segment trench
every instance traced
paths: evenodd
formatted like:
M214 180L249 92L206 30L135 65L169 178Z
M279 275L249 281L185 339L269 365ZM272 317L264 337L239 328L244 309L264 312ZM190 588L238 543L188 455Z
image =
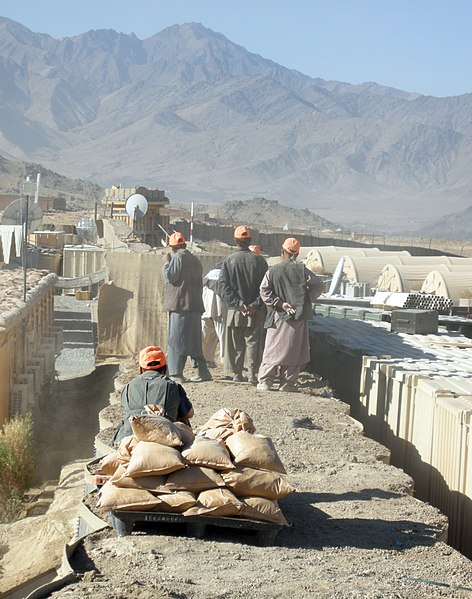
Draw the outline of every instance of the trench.
M41 484L47 481L57 481L60 476L61 468L66 464L80 459L93 458L95 454L94 443L95 437L99 431L99 412L109 404L109 395L114 389L114 378L118 370L118 365L101 365L85 376L63 380L54 380L49 389L40 399L38 408L34 415L35 463L35 484Z

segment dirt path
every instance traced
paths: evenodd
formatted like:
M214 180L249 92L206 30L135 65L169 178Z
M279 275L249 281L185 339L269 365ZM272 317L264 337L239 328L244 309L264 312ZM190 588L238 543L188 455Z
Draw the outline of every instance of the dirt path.
M151 597L201 599L253 597L261 598L312 597L383 597L472 597L470 592L453 587L472 587L472 563L443 542L446 519L435 509L412 498L412 480L401 471L383 463L388 453L382 446L360 434L358 425L347 415L346 405L330 397L323 382L308 373L303 377L300 394L289 394L276 391L257 393L251 385L215 381L203 384L185 384L195 407L194 427L200 426L220 407L241 408L252 416L258 432L272 436L288 472L288 478L299 490L279 502L292 527L281 530L273 547L258 547L252 537L213 528L202 541L182 535L181 529L151 534L138 529L129 537L118 537L112 528L88 536L77 553L75 567L83 571L83 580L51 595L55 597L133 598L146 599ZM307 418L301 428L295 420Z

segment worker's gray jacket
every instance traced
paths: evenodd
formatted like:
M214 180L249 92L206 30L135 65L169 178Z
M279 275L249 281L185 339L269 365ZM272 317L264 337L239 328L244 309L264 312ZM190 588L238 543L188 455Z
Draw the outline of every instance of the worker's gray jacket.
M145 413L145 406L151 404L161 405L164 410L164 416L172 421L176 421L178 416L180 403L180 397L178 384L160 373L151 371L145 371L139 376L132 380L124 386L121 392L121 404L123 409L124 415L123 421L115 434L114 442L118 442L124 437L132 434L132 430L129 422L129 416L139 414Z
M309 289L306 281L308 272L304 264L289 260L287 260L270 267L269 271L270 281L274 293L279 299L278 305L273 307L278 313L282 320L311 320L313 312ZM267 328L272 326L275 311L271 308L268 312L265 326ZM291 315L283 310L282 305L285 301L295 308L295 314Z
M204 309L202 297L203 285L203 271L202 266L198 258L190 253L187 249L181 249L172 255L171 261L165 264L163 268L163 273L167 283L164 290L164 296L163 307L164 311L174 312L193 311L203 313Z
M266 260L261 256L253 252L247 248L241 248L232 254L226 257L222 264L219 280L219 296L232 308L237 309L243 304L247 305L260 306L262 303L260 298L259 289L261 282L268 267Z

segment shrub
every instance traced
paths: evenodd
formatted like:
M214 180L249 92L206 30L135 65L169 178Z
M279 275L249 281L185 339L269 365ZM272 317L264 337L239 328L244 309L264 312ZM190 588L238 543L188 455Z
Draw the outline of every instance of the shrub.
M21 501L24 493L30 485L32 480L34 464L33 431L33 423L31 414L24 416L16 416L4 424L0 434L0 522L8 522L18 517L21 509Z

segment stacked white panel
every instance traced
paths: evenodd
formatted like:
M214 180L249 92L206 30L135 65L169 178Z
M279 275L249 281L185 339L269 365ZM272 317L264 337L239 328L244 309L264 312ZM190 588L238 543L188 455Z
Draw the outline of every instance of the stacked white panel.
M25 415L29 411L30 397L30 390L28 384L20 384L16 383L10 387L9 407L10 417L18 415Z

